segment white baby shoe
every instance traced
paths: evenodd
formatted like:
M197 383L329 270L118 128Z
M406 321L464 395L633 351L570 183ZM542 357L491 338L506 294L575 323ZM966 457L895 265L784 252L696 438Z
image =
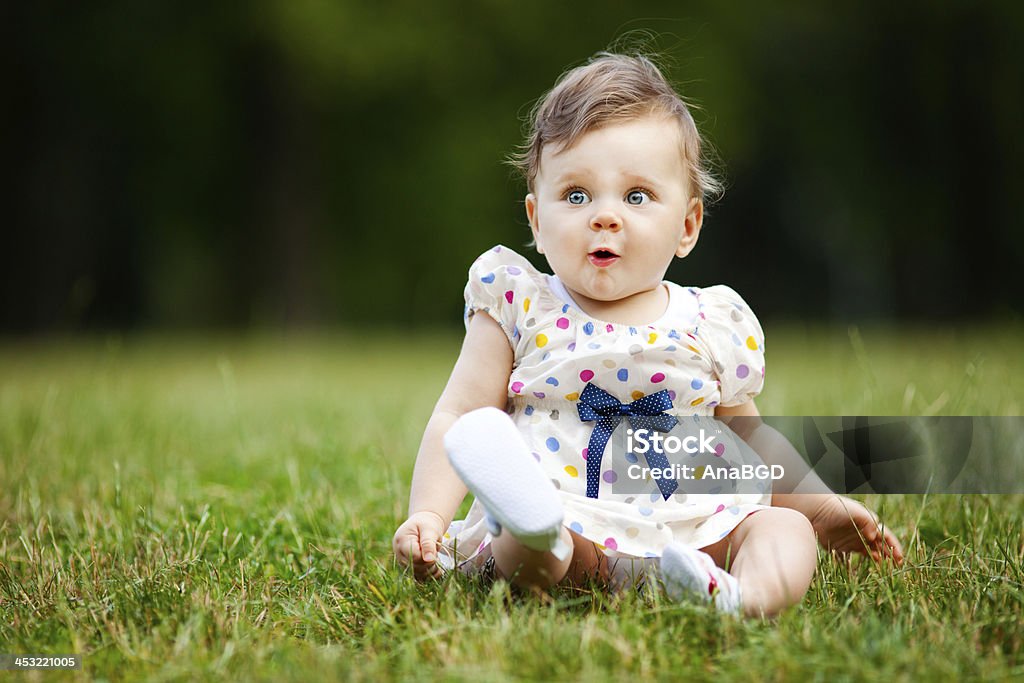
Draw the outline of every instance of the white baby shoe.
M660 571L666 593L672 599L678 601L693 599L711 603L715 608L723 612L736 615L741 614L741 594L739 582L735 577L716 565L714 561L708 554L680 543L671 543L664 549L660 565Z
M489 529L495 536L505 529L526 547L540 551L550 551L562 560L571 549L561 539L561 529L564 513L560 499L553 484L533 457L510 417L505 412L493 407L486 407L463 414L444 436L444 445L453 468L486 510Z

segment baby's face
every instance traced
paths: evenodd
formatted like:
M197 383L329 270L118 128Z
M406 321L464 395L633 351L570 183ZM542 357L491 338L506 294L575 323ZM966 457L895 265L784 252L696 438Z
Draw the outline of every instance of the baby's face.
M674 256L685 256L696 242L702 219L701 201L689 199L687 174L681 152L678 124L668 118L652 116L609 125L587 133L571 148L557 152L549 146L544 147L533 193L526 197L526 209L539 251L545 255L550 266L571 292L585 299L609 302L656 290Z

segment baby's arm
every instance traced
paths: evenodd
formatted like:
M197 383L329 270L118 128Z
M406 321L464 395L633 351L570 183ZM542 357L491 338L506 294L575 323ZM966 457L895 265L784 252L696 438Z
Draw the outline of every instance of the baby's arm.
M891 557L898 563L902 562L903 554L899 541L887 527L881 526L876 515L858 502L836 494L827 487L782 434L762 421L753 399L736 407L717 407L716 418L742 417L738 420L725 420L767 464L780 464L786 469L781 487L791 493L773 493L772 506L796 509L809 519L823 547L844 553L857 552L868 554L877 561L886 556Z
M417 577L438 576L441 571L436 564L437 546L468 490L449 464L443 444L444 435L461 415L477 408L492 406L505 409L507 401L507 388L513 362L513 353L507 338L499 325L487 315L474 315L470 321L460 354L446 386L433 411L423 435L414 470L409 503L409 517L397 530L393 539L393 549L400 564L412 566Z

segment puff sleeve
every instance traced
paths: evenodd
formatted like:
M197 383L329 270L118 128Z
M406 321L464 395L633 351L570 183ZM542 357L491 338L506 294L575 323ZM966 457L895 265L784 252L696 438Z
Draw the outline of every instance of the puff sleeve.
M718 285L702 289L700 299L700 312L701 324L697 331L706 343L713 360L713 370L718 377L721 393L720 405L727 407L741 405L759 394L763 388L765 364L763 331L756 317L743 299L730 286Z
M500 325L514 351L521 336L520 331L522 319L537 296L539 273L524 257L502 245L498 245L480 255L471 265L464 293L465 301L464 320L467 330L472 316L479 311L486 313Z

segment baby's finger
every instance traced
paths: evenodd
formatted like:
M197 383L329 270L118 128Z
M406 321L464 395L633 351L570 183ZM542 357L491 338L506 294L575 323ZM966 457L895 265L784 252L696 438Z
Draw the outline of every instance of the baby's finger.
M429 569L427 565L421 562L417 562L413 564L413 571L414 575L417 580L422 581L429 577Z
M899 541L893 533L887 528L884 531L884 538L887 548L888 553L894 560L898 564L902 563L904 556L902 547Z
M421 560L413 565L414 574L418 580L424 580L430 578L439 579L443 573L438 562L426 563Z
M872 523L860 529L862 541L862 548L857 549L859 552L873 557L875 553L881 545L881 535L877 526Z
M880 562L886 558L890 558L898 564L902 562L902 549L896 537L887 528L883 528L871 535L875 537L871 541L871 549L870 554L875 561Z
M421 536L420 541L420 547L422 560L426 563L433 564L436 559L436 540L428 536Z
M392 540L392 551L399 563L403 565L406 564L406 557L400 541L400 536L396 534Z
M439 563L436 562L431 565L430 574L431 578L439 579L443 576L443 571Z
M405 565L414 565L421 560L421 556L418 536L414 534L407 534L397 538L395 543L396 549L396 554Z

